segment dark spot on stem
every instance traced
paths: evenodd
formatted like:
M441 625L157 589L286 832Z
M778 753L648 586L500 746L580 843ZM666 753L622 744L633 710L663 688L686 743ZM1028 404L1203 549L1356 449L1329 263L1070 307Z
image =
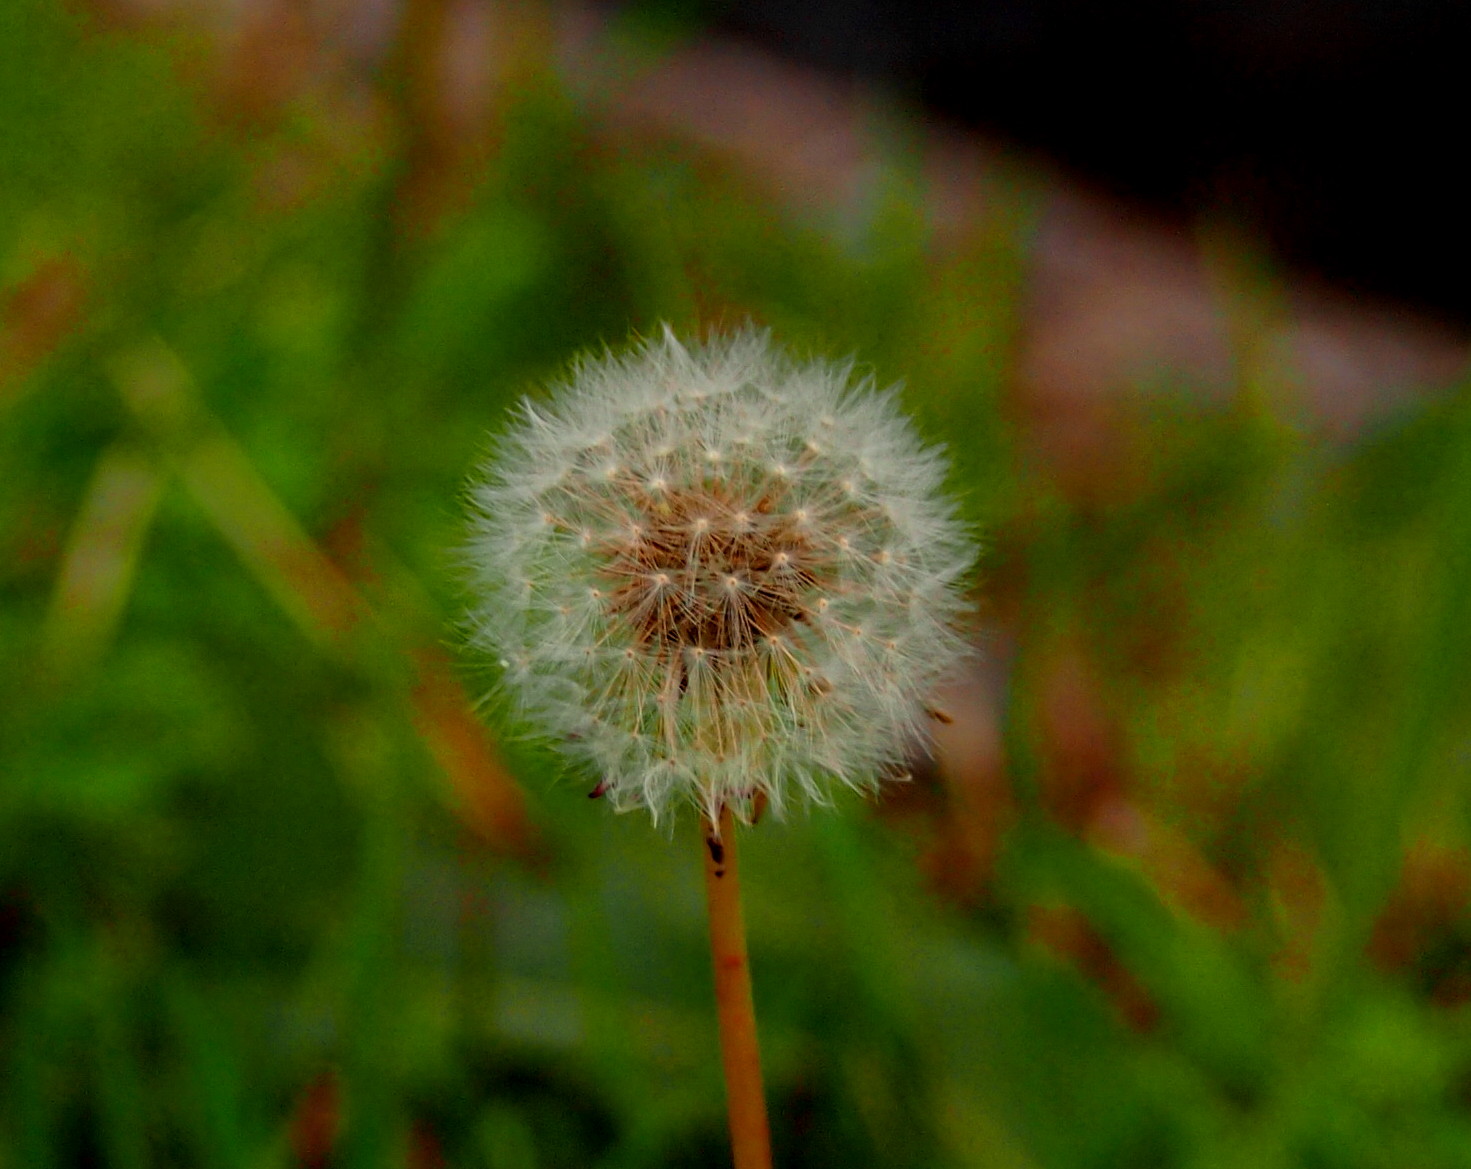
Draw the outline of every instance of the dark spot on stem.
M724 849L722 843L713 837L707 837L707 845L712 861L717 866L723 865L724 860Z

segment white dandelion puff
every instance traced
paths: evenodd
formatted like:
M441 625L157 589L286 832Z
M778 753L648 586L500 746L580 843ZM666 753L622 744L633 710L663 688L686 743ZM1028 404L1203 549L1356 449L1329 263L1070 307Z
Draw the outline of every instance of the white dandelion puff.
M796 800L824 802L835 784L868 789L897 768L924 728L928 698L969 650L959 628L968 608L962 587L976 557L973 542L942 490L945 460L922 444L890 393L879 393L844 365L792 362L754 329L686 346L667 330L626 353L583 358L545 401L524 404L470 487L471 641L504 667L503 685L529 726L593 770L601 793L619 810L644 806L657 818L675 803L691 804L713 823L724 805L747 817L759 794L779 813Z

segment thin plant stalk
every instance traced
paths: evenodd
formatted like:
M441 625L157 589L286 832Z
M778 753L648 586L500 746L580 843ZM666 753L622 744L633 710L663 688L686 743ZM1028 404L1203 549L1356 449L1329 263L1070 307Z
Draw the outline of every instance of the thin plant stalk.
M719 1031L732 1146L734 1169L771 1169L772 1159L741 901L735 827L730 807L723 805L717 824L707 821L705 835L705 882L709 909L712 952Z

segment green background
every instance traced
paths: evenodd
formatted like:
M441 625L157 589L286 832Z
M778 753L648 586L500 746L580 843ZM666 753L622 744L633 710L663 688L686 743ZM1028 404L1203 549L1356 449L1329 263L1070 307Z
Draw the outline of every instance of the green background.
M0 3L0 1166L290 1166L683 1167L727 1164L695 824L661 830L582 798L591 782L514 737L496 744L468 713L485 681L455 648L462 483L509 404L583 350L653 330L760 321L799 354L850 355L902 393L926 436L949 447L964 514L984 535L981 691L956 720L1000 736L1002 763L979 777L927 769L883 799L761 825L743 837L747 906L778 1165L907 1167L1434 1167L1471 1165L1471 870L1466 853L1471 607L1471 419L1464 391L1397 412L1354 441L1328 441L1241 357L1241 393L1208 404L1168 378L1121 396L1127 474L1103 468L1084 492L1037 455L1010 389L1038 188L1024 170L1000 175L987 216L941 240L923 214L924 177L900 135L864 203L838 219L790 211L699 150L617 132L559 82L531 19L479 138L447 145L423 107L411 20L359 103L322 82L269 101L229 83L213 41L198 30L121 29L36 0ZM643 52L681 30L647 15L614 31Z

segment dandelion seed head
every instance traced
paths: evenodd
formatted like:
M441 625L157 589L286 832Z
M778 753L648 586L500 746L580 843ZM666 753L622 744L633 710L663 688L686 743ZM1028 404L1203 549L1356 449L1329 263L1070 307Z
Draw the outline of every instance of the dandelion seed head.
M658 818L682 802L714 819L723 804L746 816L760 794L777 814L796 802L826 802L835 785L866 789L897 769L924 727L929 694L969 651L959 628L967 609L962 586L974 562L974 545L941 490L944 460L921 443L893 400L837 364L791 362L762 333L750 330L688 346L667 331L625 353L584 358L545 401L524 404L470 488L471 638L505 669L503 686L527 724L595 772L601 792L616 809L645 808Z

